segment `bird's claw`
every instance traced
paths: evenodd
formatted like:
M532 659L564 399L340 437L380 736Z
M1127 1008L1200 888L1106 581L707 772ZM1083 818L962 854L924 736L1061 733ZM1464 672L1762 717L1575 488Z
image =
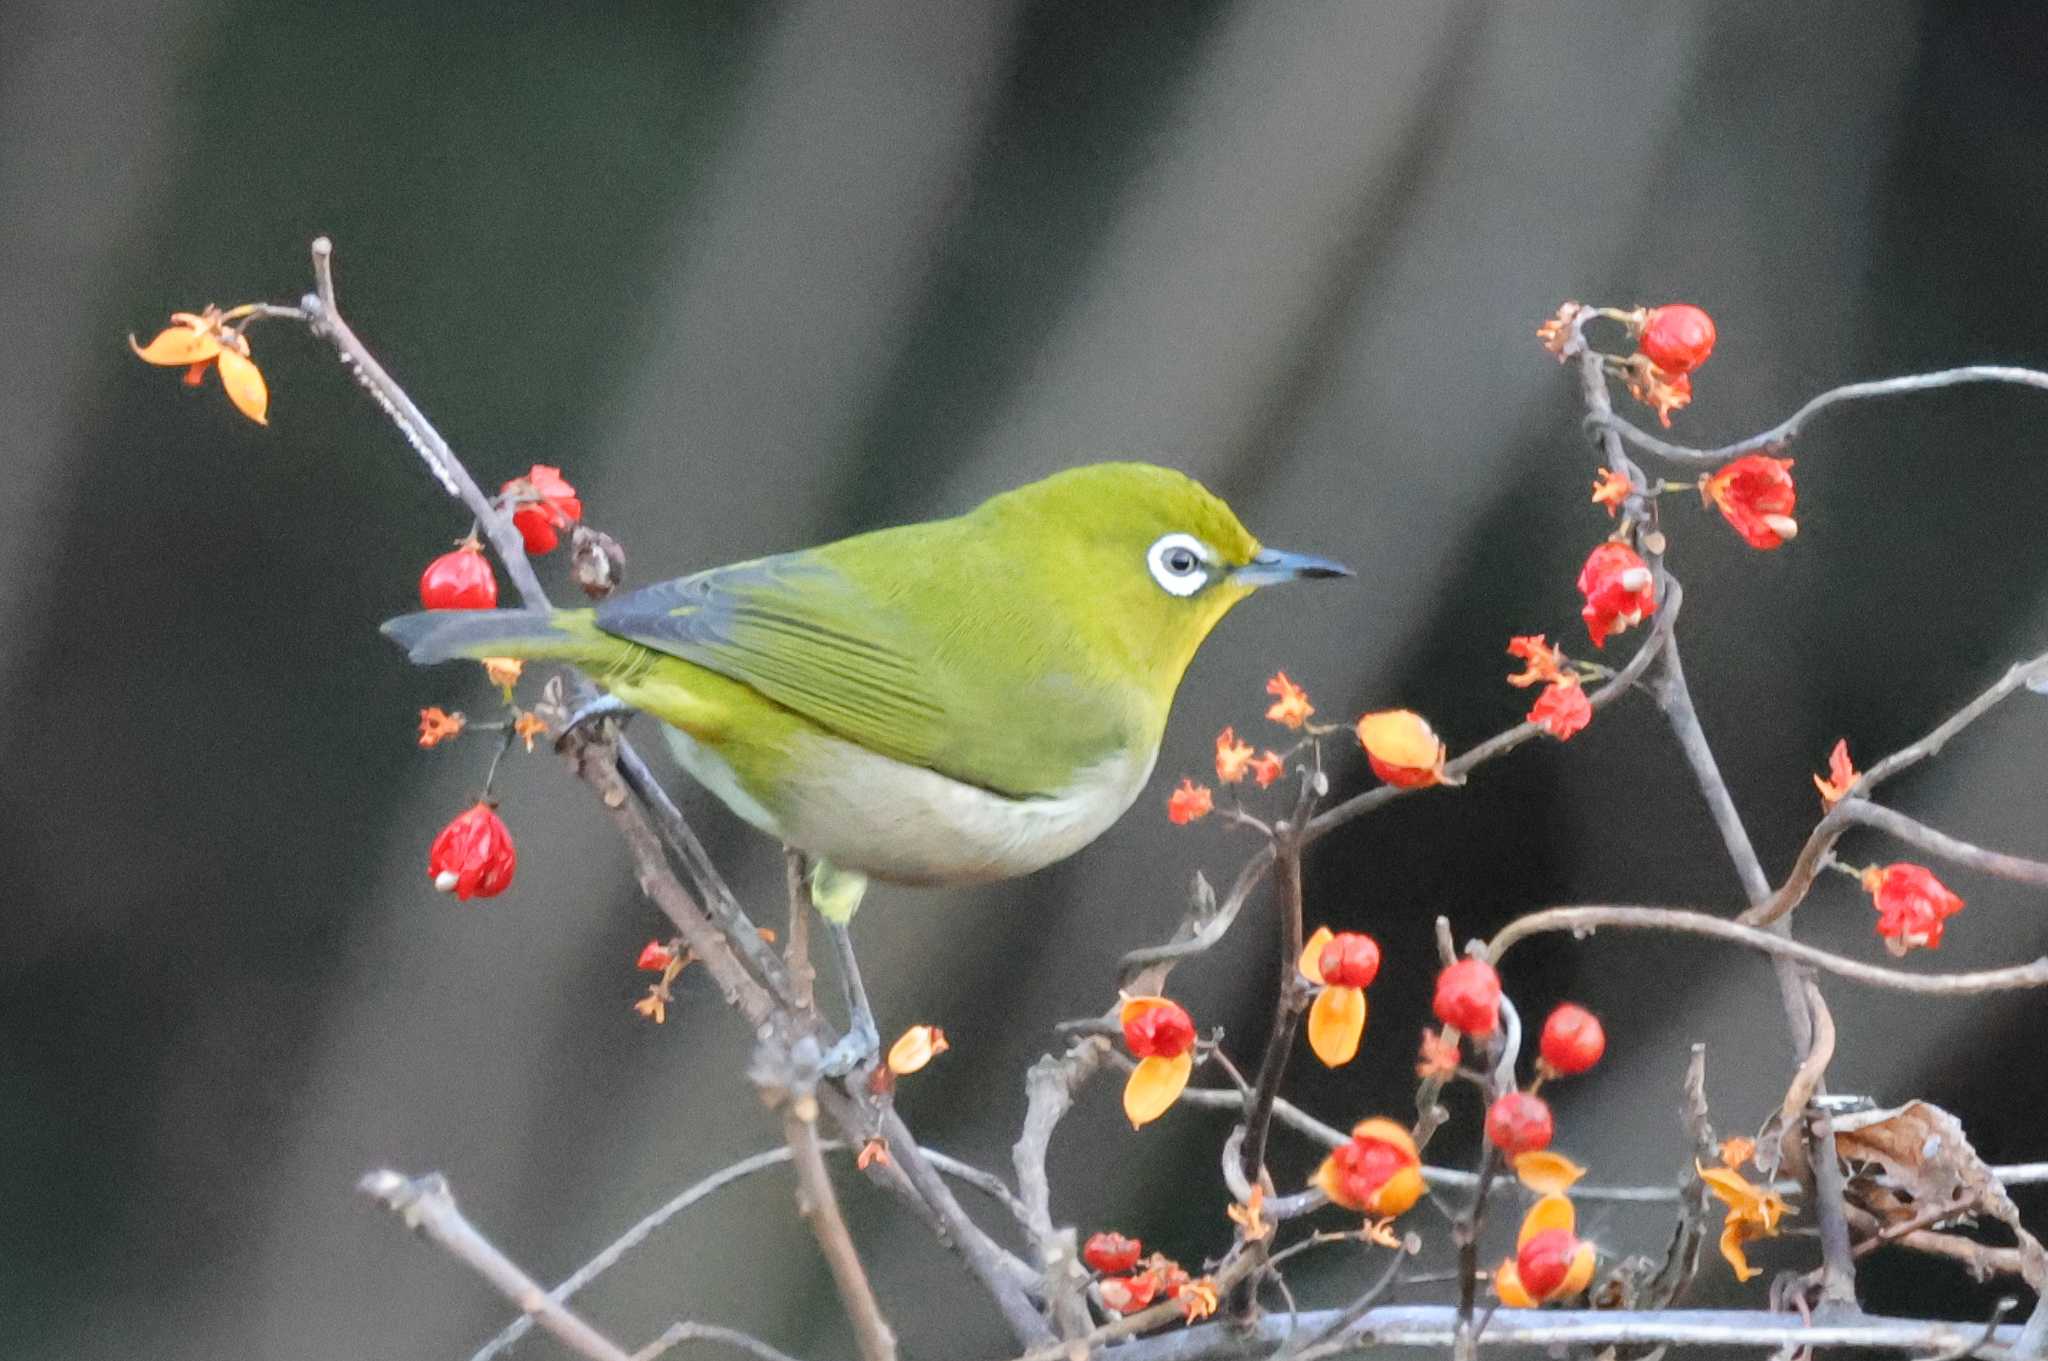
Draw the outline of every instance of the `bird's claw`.
M564 723L558 741L562 741L579 730L589 727L607 717L616 717L620 728L635 711L615 695L603 694L571 713Z
M843 1078L859 1072L870 1066L880 1054L879 1034L871 1019L862 1016L824 1055L821 1062L822 1072L829 1078Z

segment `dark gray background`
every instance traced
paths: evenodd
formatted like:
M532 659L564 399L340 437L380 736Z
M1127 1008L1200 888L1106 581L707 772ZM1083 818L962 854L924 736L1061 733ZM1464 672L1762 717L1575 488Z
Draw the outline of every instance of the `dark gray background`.
M1570 385L1530 335L1560 299L1702 302L1723 336L1679 433L1705 442L1747 433L1829 383L1975 359L2043 363L2048 11L2022 4L645 5L623 9L15 0L0 24L0 1209L0 1331L22 1357L462 1356L506 1314L478 1282L350 1195L366 1167L443 1168L476 1219L541 1276L561 1275L666 1192L774 1138L738 1073L745 1037L698 976L664 1029L633 1016L632 954L658 927L587 795L539 756L503 782L523 866L504 898L462 906L427 891L425 844L477 781L481 750L413 750L415 709L483 700L468 674L411 672L373 634L462 522L319 345L281 325L254 335L276 398L268 431L124 353L172 308L301 293L312 235L336 237L343 307L486 482L540 460L564 465L643 580L965 506L991 491L1102 454L1143 454L1205 477L1269 540L1350 560L1361 580L1253 602L1224 624L1189 675L1152 791L1118 829L1067 865L985 893L876 892L857 931L886 1028L939 1021L957 1048L904 1092L906 1113L942 1148L1000 1163L1051 1022L1104 1005L1116 952L1168 930L1191 866L1229 874L1243 846L1222 828L1170 829L1159 804L1227 720L1257 728L1263 676L1284 665L1331 715L1407 703L1461 747L1516 717L1503 643L1526 630L1579 640L1571 574L1602 533ZM2045 640L2041 396L1983 389L1834 416L1799 445L1802 538L1764 556L1680 500L1671 513L1695 692L1769 867L1780 872L1817 811L1807 777L1844 732L1864 757L1897 746ZM1333 1120L1405 1106L1437 912L1473 933L1546 902L1613 899L1734 907L1735 884L1654 716L1632 704L1449 793L1411 800L1328 843L1310 866L1311 916L1374 931L1388 953L1363 1060L1294 1089ZM1667 1179L1683 1158L1671 1111L1686 1044L1706 1039L1723 1124L1752 1126L1782 1091L1787 1054L1767 969L1702 945L1610 939L1526 949L1508 979L1528 1011L1570 992L1610 1015L1613 1061L1559 1097L1560 1143L1612 1179ZM592 1292L591 1312L630 1343L684 1314L744 1325L812 1358L847 1354L835 1303L781 1179L767 1176L694 1213ZM2042 1157L2038 1002L1912 1003L1839 989L1838 1087L1951 1105L1994 1158ZM1106 1083L1060 1136L1061 1216L1125 1228L1192 1258L1224 1241L1214 1117L1182 1112L1132 1136ZM2040 852L2043 714L2016 702L1897 791L1909 809L1990 845ZM999 1335L948 1259L861 1184L850 1206L910 1356L993 1355ZM1255 1046L1270 952L1263 916L1176 982L1201 1017ZM2026 894L1957 874L1970 904L1934 968L2030 958L2048 933ZM1865 1277L1876 1302L1970 1314L1986 1299L1944 1266L1874 1262ZM776 851L691 790L687 804L745 894L773 901ZM1808 938L1877 959L1869 907L1835 880L1803 912ZM1666 1227L1654 1216L1596 1219L1609 1247L1654 1250ZM1280 1168L1305 1174L1313 1151L1283 1138Z

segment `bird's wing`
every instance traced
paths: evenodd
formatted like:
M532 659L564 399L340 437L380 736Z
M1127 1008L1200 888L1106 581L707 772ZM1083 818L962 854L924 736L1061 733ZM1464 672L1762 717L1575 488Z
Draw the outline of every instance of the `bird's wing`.
M944 620L918 624L896 603L915 593L915 583L894 581L856 586L833 563L813 550L741 563L650 586L598 606L595 622L604 630L735 679L822 727L867 749L1017 798L1059 793L1072 773L1071 755L1016 742L1012 732L993 730L990 719L1018 698L982 693L989 684L944 652L943 639L953 632Z

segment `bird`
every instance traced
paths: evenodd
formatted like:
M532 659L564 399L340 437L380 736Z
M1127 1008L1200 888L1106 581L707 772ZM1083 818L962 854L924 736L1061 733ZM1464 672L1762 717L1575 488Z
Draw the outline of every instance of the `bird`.
M1024 875L1073 854L1099 837L1131 807L1152 774L1174 696L1196 651L1227 611L1265 585L1352 574L1332 559L1263 547L1222 500L1182 472L1141 462L1077 466L994 496L962 515L885 529L659 582L580 609L436 610L395 617L381 627L418 665L489 656L570 662L608 692L598 709L638 711L659 719L678 764L739 817L808 857L815 902L829 923L846 924L872 879L907 885L964 886Z

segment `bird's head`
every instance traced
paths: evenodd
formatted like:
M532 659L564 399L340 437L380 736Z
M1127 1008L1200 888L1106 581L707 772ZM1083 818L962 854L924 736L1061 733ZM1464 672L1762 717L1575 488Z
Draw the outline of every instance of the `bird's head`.
M1333 560L1263 547L1222 500L1181 472L1143 463L1106 463L1074 468L993 498L975 513L990 520L991 531L1032 547L1019 554L1019 569L1057 602L1099 671L1115 672L1169 700L1196 649L1226 612L1259 588L1292 580L1351 576L1350 570Z

